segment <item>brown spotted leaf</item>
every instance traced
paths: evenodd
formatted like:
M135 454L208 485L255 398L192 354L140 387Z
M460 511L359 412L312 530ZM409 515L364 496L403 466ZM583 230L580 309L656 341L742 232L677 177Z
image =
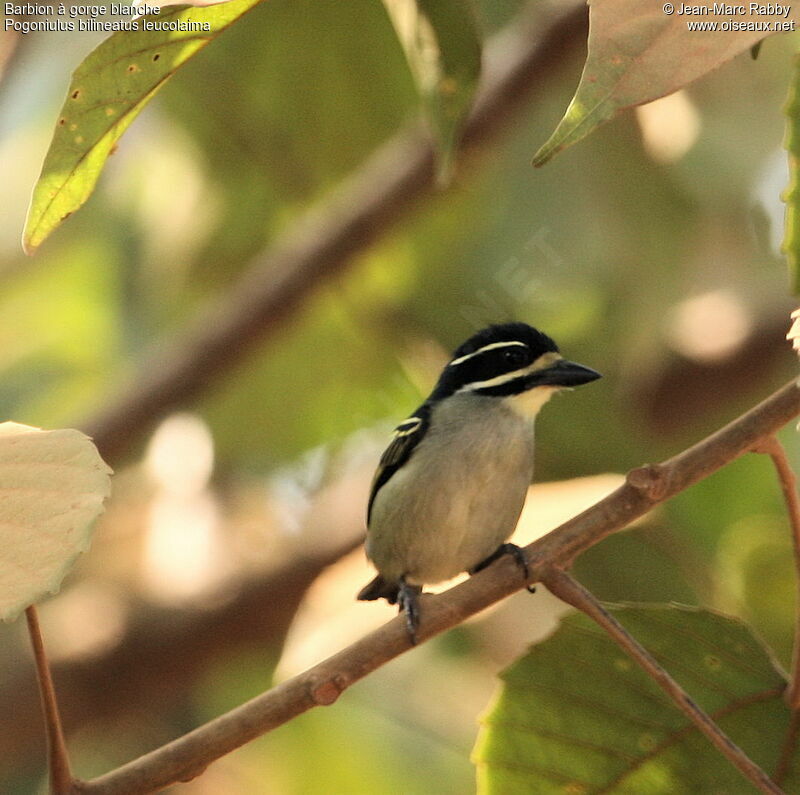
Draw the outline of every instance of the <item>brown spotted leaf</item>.
M132 20L137 29L116 32L93 50L74 72L39 179L34 189L23 236L23 247L27 253L33 253L52 231L89 198L106 160L120 137L142 109L178 68L261 0L231 0L225 3L204 8L182 7Z

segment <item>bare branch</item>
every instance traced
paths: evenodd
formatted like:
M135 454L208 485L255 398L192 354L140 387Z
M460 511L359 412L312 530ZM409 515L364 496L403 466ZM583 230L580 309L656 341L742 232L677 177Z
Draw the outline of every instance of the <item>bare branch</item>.
M558 532L549 534L533 545L538 556L548 559L564 568L568 568L574 557L620 527L643 515L656 504L671 497L749 451L762 438L779 429L797 414L800 391L796 381L792 381L769 398L705 439L663 463L641 467L630 472L625 484L591 509L591 517L586 517L586 511L562 525Z
M411 647L401 615L330 658L176 740L97 779L77 784L80 792L108 795L150 792L198 775L210 762L313 707L333 703L342 691ZM526 548L533 582L557 566L569 564L575 556L668 498L752 449L758 440L772 434L800 412L800 390L794 380L760 404L694 446L661 464L631 471L627 483L601 501ZM419 640L424 640L450 628L523 587L517 563L506 558L439 596L424 595Z
M605 630L630 657L641 666L644 670L674 702L677 706L733 765L763 793L782 793L781 789L740 749L652 656L602 605L590 592L566 572L554 567L543 575L542 581L554 595L586 614Z
M175 341L165 344L162 340L129 383L104 401L102 411L76 425L93 438L105 460L116 461L165 413L194 399L216 378L236 365L255 345L274 333L321 281L343 270L350 260L403 218L406 211L435 190L434 152L420 125L415 125L387 142L335 191L323 205L300 218L274 247L256 259L224 296L200 314ZM574 44L585 38L586 6L565 0L549 17L539 11L493 39L486 51L484 84L465 128L459 153L485 146L501 129L512 110L526 102L534 90L543 85L542 75L550 73Z
M798 737L800 730L800 712L792 711L791 717L787 733L782 748L774 776L774 780L781 786L791 771L797 749Z
M51 792L55 795L70 795L74 790L68 753L63 733L57 701L35 606L31 606L26 609L27 624L35 661L46 730Z
M257 644L278 651L303 596L321 572L363 541L362 528L358 524L332 527L329 538L319 540L307 549L295 549L273 567L257 576L246 577L232 586L231 598L197 608L177 607L158 607L133 597L128 607L132 618L121 641L97 656L52 662L66 736L95 719L117 724L124 715L145 714L155 703L163 713L177 706L210 666L217 662L222 649L227 653ZM37 750L42 726L31 706L36 699L35 686L25 670L15 668L5 674L0 691L0 715L14 715L14 732L0 732L0 758L15 759L22 767ZM269 687L271 667L265 664L263 687Z
M795 608L795 630L790 685L786 694L786 700L792 710L797 711L800 707L800 499L797 492L797 481L783 447L773 434L761 440L753 448L753 452L762 453L769 455L775 467L787 507L792 533L796 573L797 601Z

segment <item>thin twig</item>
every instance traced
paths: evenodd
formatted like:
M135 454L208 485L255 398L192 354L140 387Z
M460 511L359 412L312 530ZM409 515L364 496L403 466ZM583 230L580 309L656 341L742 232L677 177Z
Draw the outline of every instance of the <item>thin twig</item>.
M275 333L320 283L343 270L352 259L398 223L436 189L435 155L429 137L417 123L386 142L322 202L300 217L272 247L257 258L213 305L203 308L174 340L160 340L129 382L102 401L102 410L75 425L92 437L105 460L112 462L130 454L133 441L141 439L158 419L177 406L187 405L238 363L257 345ZM461 139L458 163L466 152L480 150L500 132L514 109L526 105L534 91L547 83L542 77L552 73L574 45L585 39L586 4L564 0L546 14L539 8L494 36L485 49L484 79Z
M701 709L687 693L655 659L601 604L591 593L565 571L554 566L543 575L542 581L555 596L585 613L610 635L624 651L630 655L673 701L676 705L733 765L762 792L775 794L783 792L722 730L705 711Z
M643 515L655 505L673 496L751 450L760 439L777 431L794 416L796 402L800 397L800 386L794 380L769 398L703 440L663 463L642 466L628 473L625 484L590 509L592 521L583 513L566 522L557 533L550 533L534 544L536 554L568 569L573 559L587 548L619 528L613 518L621 521L624 514L626 523ZM769 426L775 430L765 430Z
M201 605L157 605L132 595L126 607L132 617L120 642L90 658L51 661L53 675L58 683L59 704L67 737L73 727L78 729L99 716L109 723L118 723L124 714L146 714L154 703L164 710L172 709L216 660L221 648L229 652L255 645L280 648L304 594L322 571L363 543L362 514L356 507L339 508L328 521L326 533L319 532L333 506L351 498L354 488L366 491L364 480L372 473L365 470L339 479L324 488L315 498L300 536L312 541L304 545L288 545L275 565L258 572L249 573L228 584L230 599L207 600ZM16 759L21 767L35 750L41 731L39 715L28 707L37 696L26 671L15 670L2 680L0 695L0 715L14 715L14 732L0 731L0 758ZM272 665L264 665L262 687L269 686ZM120 698L119 682L125 682L124 697Z
M35 661L46 730L51 792L55 795L68 795L74 791L69 759L65 739L63 733L57 701L35 606L31 606L26 609L27 624Z
M792 531L796 576L797 595L795 609L795 629L790 682L786 694L786 701L792 710L800 710L800 499L797 492L797 481L782 445L773 434L762 439L752 451L769 455L775 467L785 501Z
M90 782L78 782L79 792L107 795L151 792L196 775L216 759L311 708L333 703L345 689L397 656L411 648L401 615L319 664L179 738ZM554 566L562 566L606 536L621 529L653 507L747 452L762 438L773 433L800 413L800 389L794 380L766 400L693 447L659 465L633 470L624 486L525 549L531 573L530 582L536 581ZM423 595L419 640L424 640L452 627L523 587L517 563L505 557L472 578L437 596Z
M780 757L776 766L773 779L778 784L782 786L792 767L797 749L798 735L800 731L800 712L794 711L790 715L790 720L785 739L781 749Z

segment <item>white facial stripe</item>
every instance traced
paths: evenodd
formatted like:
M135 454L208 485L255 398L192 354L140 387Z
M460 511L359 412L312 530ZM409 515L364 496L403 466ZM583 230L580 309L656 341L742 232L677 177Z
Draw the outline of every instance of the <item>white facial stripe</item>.
M499 386L546 368L562 358L561 355L555 352L549 352L542 355L531 364L526 367L485 380L468 384L460 388L457 393L472 391Z
M559 353L553 351L545 353L535 360L531 366L535 372L535 370L543 369L563 359L563 356Z
M503 342L497 342L486 345L471 353L462 356L450 362L448 366L451 366L459 364L471 358L487 351L503 347L512 346L518 346L527 347L524 342L516 341L505 341Z
M466 385L462 387L457 391L458 393L478 390L502 385L516 379L532 373L539 369L532 365L482 381L474 382Z
M414 433L419 427L422 421L419 418L413 417L406 420L397 427L394 432L394 437L403 437Z

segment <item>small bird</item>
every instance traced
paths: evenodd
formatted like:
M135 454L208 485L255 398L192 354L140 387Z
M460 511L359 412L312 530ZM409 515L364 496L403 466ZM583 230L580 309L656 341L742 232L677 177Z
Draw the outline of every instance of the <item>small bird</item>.
M419 596L423 585L445 581L465 571L473 575L506 553L514 556L528 579L528 565L521 548L507 542L519 519L533 474L533 419L554 392L594 381L602 376L591 368L563 359L553 339L523 322L488 326L457 347L429 397L410 417L398 425L375 473L368 504L366 552L379 574L357 594L359 600L385 599L405 613L409 639L415 644L420 620Z

